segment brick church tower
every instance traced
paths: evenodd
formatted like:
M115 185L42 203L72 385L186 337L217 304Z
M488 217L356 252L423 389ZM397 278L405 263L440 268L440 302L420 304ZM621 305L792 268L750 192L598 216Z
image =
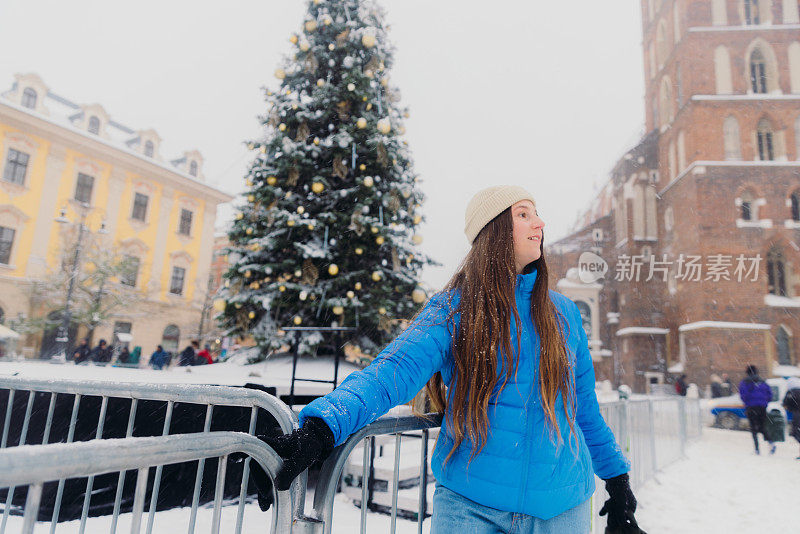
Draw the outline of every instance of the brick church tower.
M727 373L737 382L748 363L757 364L765 377L799 373L800 301L800 23L797 0L642 0L646 120L647 135L618 161L604 187L576 223L574 232L547 248L548 265L555 276L554 288L572 298L581 307L599 377L643 391L682 372L703 389L715 375ZM610 270L597 281L586 267L605 260Z

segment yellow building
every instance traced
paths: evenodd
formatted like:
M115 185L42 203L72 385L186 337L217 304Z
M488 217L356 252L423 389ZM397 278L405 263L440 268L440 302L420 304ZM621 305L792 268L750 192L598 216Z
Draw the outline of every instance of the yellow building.
M92 236L138 260L138 271L130 282L144 297L134 310L117 310L114 317L96 329L94 338L111 340L117 331L132 336L131 346L139 345L147 356L161 343L170 351L189 343L197 334L212 258L217 205L232 200L231 196L204 183L203 158L197 150L187 151L178 159L166 160L159 150L161 139L154 130L134 130L114 121L100 104L78 105L53 93L36 74L18 75L11 89L0 95L0 277L0 322L30 314L30 284L56 269L61 260L64 226L55 221L64 209L68 220L78 222L83 201L89 205L85 223ZM48 340L30 339L22 352L28 357L47 356ZM107 234L96 233L102 225Z

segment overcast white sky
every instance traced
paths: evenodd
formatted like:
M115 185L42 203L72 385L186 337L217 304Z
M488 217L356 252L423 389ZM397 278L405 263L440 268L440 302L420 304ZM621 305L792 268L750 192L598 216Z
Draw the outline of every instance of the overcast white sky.
M595 186L604 182L612 165L641 135L644 121L640 7L637 0L554 2L419 0L379 0L387 10L393 43L397 49L393 78L411 112L406 133L427 198L424 250L445 265L425 272L424 280L435 288L444 284L467 249L462 216L469 198L480 188L509 182L526 186L537 199L537 206L546 224L545 243L566 234L577 214L591 200ZM277 87L273 72L281 55L290 50L289 35L300 28L307 3L301 0L232 0L214 3L183 0L69 0L1 0L0 13L0 91L11 86L15 72L37 72L53 91L78 103L101 103L114 119L135 129L155 128L163 140L161 153L168 159L189 148L198 148L206 158L205 173L210 183L233 194L242 191L248 158L243 142L260 134L256 116L264 111L261 86ZM220 210L220 217L231 217L231 210Z

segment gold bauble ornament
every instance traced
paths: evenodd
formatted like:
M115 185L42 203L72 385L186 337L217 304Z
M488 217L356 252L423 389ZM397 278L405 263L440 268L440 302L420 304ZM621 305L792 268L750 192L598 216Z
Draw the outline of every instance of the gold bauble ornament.
M338 274L339 270L338 266L335 264L331 264L328 268L328 273L332 276L334 276Z
M302 322L302 318L299 316L294 316L293 321L294 324L299 326Z
M216 299L214 302L213 306L216 312L223 312L226 308L227 302L223 299Z
M263 154L265 154L267 150L267 147L265 146L261 146L260 148L260 152Z
M291 106L292 110L296 110L298 109L298 105L295 103L294 102Z
M356 290L361 290L362 288L362 284L360 282L356 282L356 285L355 283L354 287Z
M366 110L369 111L372 109L372 103L368 103L366 107Z
M244 216L243 213L240 212L236 214L236 220L242 220Z
M359 247L355 249L355 253L358 255L362 255L363 253L363 249Z
M285 79L286 75L284 69L278 68L274 73L275 77L279 79Z
M299 269L294 272L294 276L298 278L302 276L302 271Z
M278 127L278 129L282 132L286 130L287 128L286 124L284 123L280 123Z
M375 35L369 33L365 33L362 37L361 41L364 46L368 48L371 48L375 46L377 41Z
M235 305L236 310L237 309L241 309L242 305L242 304L237 302Z
M405 190L403 191L402 192L402 196L407 199L411 196L411 192L409 190Z
M255 317L255 312L252 311L248 313L248 317L251 319L254 319Z
M386 308L382 307L379 307L378 311L380 315L385 315L387 311Z
M367 120L364 118L362 117L358 119L356 124L359 129L363 129L367 127Z
M373 226L371 228L371 232L374 233L378 233L379 229L377 227Z
M252 203L253 202L255 201L255 196L251 194L247 196L248 201Z
M364 71L364 75L368 78L372 79L374 75L372 71L368 69Z
M230 280L225 280L224 286L227 288L230 287Z
M364 164L360 164L359 167L360 170L362 171L366 170L366 165Z
M308 224L307 226L308 230L313 231L315 227L313 224Z
M346 293L347 297L351 299L355 297L355 293L351 290Z
M249 179L246 180L246 185L247 187L251 187L253 186L253 182Z
M268 185L273 186L276 184L277 180L278 179L274 176L269 176L266 181Z
M292 227L295 225L295 221L291 219L290 218L287 222L287 226Z
M374 185L374 181L372 177L368 176L366 177L365 177L363 181L363 185L367 187L371 187Z
M400 126L398 129L398 132L402 135L404 135L406 132L406 130L404 126Z
M328 45L329 52L330 51L336 50L335 49L335 45L332 43Z
M251 235L253 233L253 229L252 227L248 227L246 230L246 234L249 235Z
M378 271L374 271L371 276L372 280L377 282L381 280L382 276L380 272Z
M327 26L331 25L333 22L333 20L331 16L329 15L325 15L323 18L323 23Z
M250 278L252 274L250 270L247 270L245 273L245 277L248 278Z
M385 240L383 236L379 236L376 238L376 242L379 246L380 245L384 244Z
M368 99L368 97L367 96L363 96L362 99L362 101L366 102ZM367 110L371 109L371 104L369 104L367 108Z
M414 224L420 224L422 220L422 217L419 215L415 215L413 219Z
M304 291L301 291L299 295L299 299L302 301L304 301L308 298L308 294L307 291L303 290Z
M313 144L318 146L320 143L320 139L317 137L315 137L313 141Z
M289 39L292 44L297 44L298 40L298 38L296 34L292 34Z
M415 234L412 238L412 243L416 245L421 245L423 241L423 239L422 235L418 234Z
M387 118L381 118L377 123L377 128L381 134L389 134L391 130L391 121Z
M292 192L290 191L286 191L285 197L286 199L290 199L292 195Z
M307 32L314 32L317 28L317 22L313 20L308 20L307 22L306 20L304 27Z
M324 190L324 184L320 182L314 182L311 188L314 193L319 194L323 192Z
M303 214L305 212L305 208L302 206L298 206L296 211L297 211L298 214Z
M342 306L338 306L338 305L333 307L333 313L337 315L342 315L344 312L344 310Z
M310 44L308 41L304 40L299 43L299 47L301 51L306 52L310 49Z
M419 304L424 303L427 297L425 291L420 288L416 288L412 293L412 298L413 302Z
M286 291L286 287L284 285L280 285L282 286L279 286L279 290L280 292L284 292Z
M318 79L316 83L318 87L323 87L325 84L325 80L321 79Z
M250 284L250 288L255 290L259 289L260 285L258 282L254 282Z

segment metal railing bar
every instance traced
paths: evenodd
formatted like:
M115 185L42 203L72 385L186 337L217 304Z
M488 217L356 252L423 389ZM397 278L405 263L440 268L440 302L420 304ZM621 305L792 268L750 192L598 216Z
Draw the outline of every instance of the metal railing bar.
M50 534L54 534L58 520L63 494L65 481L64 477L60 477L58 484L56 499L54 505L52 517L51 521ZM73 403L67 439L66 443L69 444L73 442L78 412L82 396L79 394L75 394Z
M34 392L29 392L23 423L19 440L19 445L24 445L26 442L27 436L34 398L35 398ZM13 486L8 489L8 491L2 517L2 522L0 525L0 533L4 533L6 528L8 518L13 500L14 493L16 488Z
M218 458L217 474L212 522L211 534L219 534L220 528L224 485L226 474L226 470L228 455Z
M156 470L148 515L148 519L145 533L150 534L153 528L155 513L157 510L158 495L160 490L160 485L163 469L163 465L157 465ZM162 429L162 436L170 435L169 434L174 407L174 401L170 400L167 405L164 423Z
M246 457L244 461L241 486L234 533L237 534L241 534L243 522L244 509L246 501L248 482L249 484L250 461L250 457ZM249 424L248 433L252 436L255 432L258 412L255 406L251 410L250 422Z
M198 460L198 465L193 493L190 519L188 531L189 534L193 534L195 528L197 511L205 464L205 459L203 458ZM213 405L209 404L207 407L204 425L203 433L207 434L210 430L211 419L213 415Z
M137 470L137 480L134 498L134 502L132 511L131 534L139 534L141 527L141 523L144 507L148 476L149 476L149 467L144 467Z
M121 498L127 471L121 470L119 474L114 506L111 525L109 530L110 534L115 534L121 505ZM127 428L125 437L131 437L133 431L136 414L138 406L138 399L131 399L130 409Z
M2 439L0 439L0 448L6 448L9 430L12 411L13 403L15 395L15 389L9 389L8 401L7 406L3 428Z
M79 534L84 534L93 487L94 480L94 476L89 476L87 480L86 488L79 529ZM102 397L100 413L98 419L98 423L96 431L95 439L101 440L104 427L108 401L108 397Z
M422 429L421 451L420 468L420 492L418 504L418 534L422 534L427 505L427 485L428 483L427 476L429 429Z
M391 534L396 534L397 506L399 484L399 468L400 458L401 438L401 434L397 433L395 441L395 453L393 470L392 491L392 504L390 526L390 530Z
M362 476L361 482L362 492L360 516L360 534L365 534L366 530L367 502L368 497L369 475L369 470L370 450L371 442L370 438L364 438L363 443L364 452L363 453Z
M22 534L33 534L39 509L41 502L41 497L43 486L42 484L29 485L26 500L22 529Z
M53 418L57 393L51 393L50 398L44 431L43 432L43 439L42 444L47 444L49 441Z

